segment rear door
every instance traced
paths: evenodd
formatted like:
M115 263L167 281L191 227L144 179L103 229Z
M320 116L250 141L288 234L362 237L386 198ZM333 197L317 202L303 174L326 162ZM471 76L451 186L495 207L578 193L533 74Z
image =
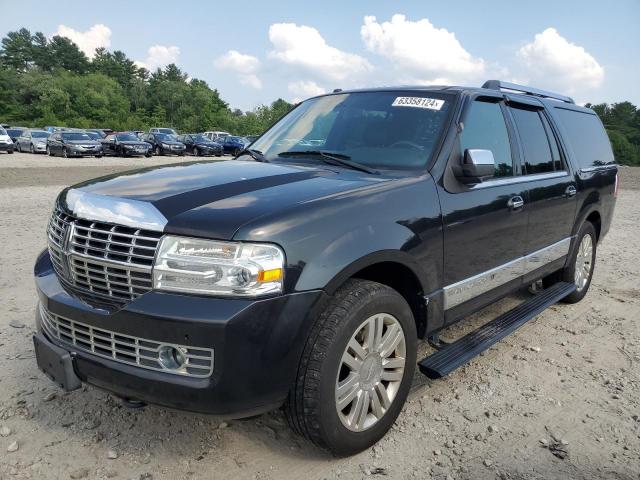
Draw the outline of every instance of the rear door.
M557 133L552 126L542 104L509 102L509 111L519 139L522 175L527 180L526 185L525 207L528 213L528 222L525 246L526 261L524 272L527 276L537 277L544 273L556 270L568 252L576 213L576 180L570 169L559 143Z

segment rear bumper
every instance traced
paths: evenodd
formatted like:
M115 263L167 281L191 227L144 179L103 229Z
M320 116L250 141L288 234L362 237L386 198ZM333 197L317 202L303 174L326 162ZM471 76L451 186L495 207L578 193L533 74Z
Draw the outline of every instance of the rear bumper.
M282 404L290 388L311 324L326 294L320 291L304 292L260 300L225 299L152 292L143 295L119 310L108 311L93 307L67 293L52 270L48 254L44 252L37 261L35 271L39 300L47 311L94 327L160 342L174 343L215 350L213 374L205 378L188 377L162 371L149 370L87 353L48 335L48 341L71 352L77 376L83 381L122 396L177 409L220 415L234 418L262 413ZM37 330L43 334L42 320L38 308L36 318Z

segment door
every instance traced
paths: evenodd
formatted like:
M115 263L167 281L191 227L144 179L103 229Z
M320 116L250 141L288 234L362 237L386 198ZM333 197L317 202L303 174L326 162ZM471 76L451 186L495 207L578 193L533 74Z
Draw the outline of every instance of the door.
M450 323L518 286L521 282L521 263L525 248L527 224L527 214L523 204L526 187L521 181L516 144L510 125L505 120L506 108L500 98L478 98L469 104L464 120L464 127L450 162L461 162L466 149L489 149L493 154L496 166L493 179L474 185L465 185L449 177L439 192L443 217L444 253L444 298L445 322Z
M527 263L524 274L538 273L557 270L559 266L554 263L568 254L571 233L576 213L576 182L563 157L556 135L543 109L534 106L510 103L509 110L516 128L522 155L522 174L526 181L527 190L525 200L526 208L528 212L528 223L526 245Z

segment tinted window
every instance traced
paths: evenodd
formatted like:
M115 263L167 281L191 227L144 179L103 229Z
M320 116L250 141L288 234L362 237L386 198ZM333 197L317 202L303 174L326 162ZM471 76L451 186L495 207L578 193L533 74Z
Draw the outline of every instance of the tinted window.
M490 150L493 154L496 165L495 177L513 176L513 164L508 133L504 118L499 104L475 100L466 116L463 130L460 137L461 145L461 157L466 149L481 149Z
M558 171L564 170L564 166L562 160L559 145L555 133L551 127L546 115L541 112L541 118L545 127L546 132L550 143L551 148L551 152L555 170Z
M517 108L511 108L518 132L524 154L524 174L534 174L550 172L554 171L554 164L551 153L551 148L547 136L547 134L542 122L539 111L531 109Z
M74 141L91 140L91 138L85 133L75 132L73 133L63 133L62 136L63 139L69 141Z
M557 113L558 118L567 135L567 140L572 150L579 167L587 167L603 165L614 163L615 161L608 137L598 117L594 114L575 111L560 108L556 108L554 113Z
M138 141L138 139L135 135L131 134L119 134L115 137L120 141Z

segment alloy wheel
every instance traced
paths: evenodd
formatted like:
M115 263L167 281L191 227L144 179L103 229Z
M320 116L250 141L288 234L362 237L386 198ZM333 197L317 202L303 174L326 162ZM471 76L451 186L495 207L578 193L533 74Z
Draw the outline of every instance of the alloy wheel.
M406 342L404 332L400 323L394 316L384 313L379 313L368 318L358 327L348 343L342 356L335 386L335 404L338 415L343 425L348 429L356 432L367 430L377 423L386 413L391 405L399 389L404 374L406 354Z
M582 238L576 255L575 266L575 282L578 292L582 291L588 283L591 274L593 250L593 243L591 235L587 235Z

